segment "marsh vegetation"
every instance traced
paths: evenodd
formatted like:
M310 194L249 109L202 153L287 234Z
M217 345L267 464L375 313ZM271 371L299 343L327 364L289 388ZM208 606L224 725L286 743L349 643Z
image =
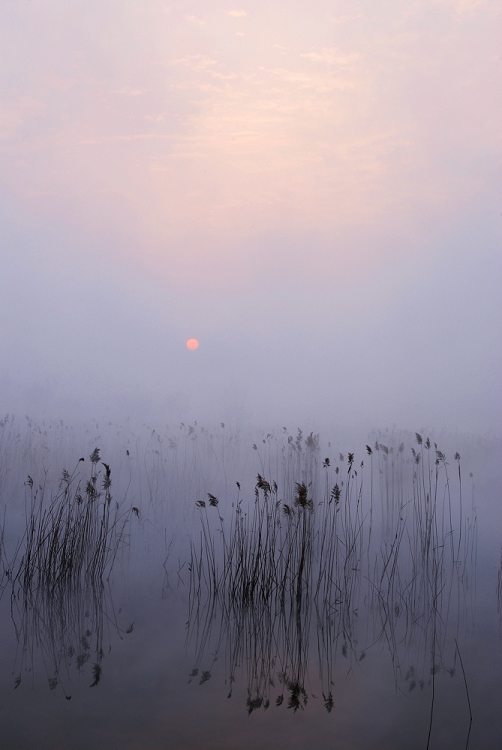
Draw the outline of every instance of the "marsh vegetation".
M227 520L220 513L218 498L212 494L196 502L201 514L199 539L192 541L190 568L190 631L198 650L192 677L198 675L207 651L215 661L224 649L231 695L240 665L247 665L248 711L284 704L295 711L306 706L312 677L309 668L314 653L324 706L329 713L334 707L333 678L336 660L342 658L351 670L374 649L388 651L398 689L411 691L433 685L439 669L455 675L458 658L457 633L471 624L475 591L476 513L474 506L463 499L460 454L454 456L453 478L444 452L418 434L407 456L404 443L391 447L377 441L365 449L364 458L357 461L354 452L320 461L318 436L311 435L304 440L299 432L295 441L289 441L281 485L258 474L253 498L243 500L240 485ZM208 679L210 669L202 670L202 682Z
M435 728L442 723L438 703L444 699L446 675L462 699L462 742L468 745L472 720L472 679L464 666L464 642L474 631L477 592L478 522L473 478L457 451L447 452L428 435L387 432L374 435L371 442L343 452L314 433L269 433L254 439L220 425L216 431L182 425L174 432L145 431L139 436L109 426L76 435L62 425L44 429L28 423L22 431L11 417L2 422L0 486L3 502L1 575L4 630L8 615L17 645L12 661L13 686L18 692L27 677L34 688L41 675L68 699L74 695L74 675L86 676L86 686L103 690L105 657L119 641L133 643L134 609L116 605L150 590L158 599L156 619L166 606L185 627L186 686L195 702L200 690L237 698L244 714L268 709L307 714L316 704L336 717L343 681L348 674L363 682L366 671L387 662L395 692L412 701L417 694L426 697L428 707L420 747L433 747ZM72 471L56 469L54 457L74 455ZM157 640L157 652L169 659L168 644ZM500 603L500 573L492 597Z

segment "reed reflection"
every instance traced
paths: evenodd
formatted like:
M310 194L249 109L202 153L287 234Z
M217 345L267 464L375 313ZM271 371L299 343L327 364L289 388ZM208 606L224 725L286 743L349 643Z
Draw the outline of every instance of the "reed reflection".
M87 664L91 665L90 687L96 687L100 682L107 635L111 629L121 634L114 612L109 579L117 557L127 544L126 527L132 511L123 509L111 496L111 466L101 461L97 447L90 456L91 470L88 480L83 480L78 470L82 457L73 472L63 471L57 493L49 493L43 484L37 487L30 476L26 483L28 491L25 503L25 530L7 570L11 591L11 615L18 643L15 672L15 688L19 686L24 676L29 675L34 680L35 664L40 657L51 689L61 686L67 699L72 698L65 684L72 665L82 672ZM121 632L131 632L132 626Z
M239 675L247 681L247 711L283 704L294 712L306 707L310 696L320 693L327 712L335 708L337 664L353 670L373 651L388 651L397 689L408 692L432 686L431 724L433 714L435 677L441 669L454 676L460 656L457 638L470 627L475 594L476 516L473 500L467 504L463 496L460 454L454 456L454 471L439 447L417 433L414 446L374 444L366 447L364 460L356 460L354 452L321 461L316 436L289 441L282 468L282 493L277 483L258 474L253 501L245 503L239 486L229 519L220 515L220 503L214 495L196 502L200 510L200 534L191 547L188 641L196 656L190 681L208 682L216 659L224 660L230 697Z

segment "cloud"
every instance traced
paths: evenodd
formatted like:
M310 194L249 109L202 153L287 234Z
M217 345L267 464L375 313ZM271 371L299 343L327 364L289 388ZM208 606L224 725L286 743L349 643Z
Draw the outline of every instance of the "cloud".
M321 49L321 51L315 51L308 53L304 53L300 55L302 58L307 59L312 62L317 62L332 65L341 65L343 66L352 64L359 59L359 54L339 55L336 49L331 47L326 47Z
M79 141L80 144L85 145L98 145L106 143L121 142L119 141L128 142L147 140L167 140L171 139L171 136L167 134L143 133L136 133L138 134L126 135L119 135L119 134L107 137L91 138L84 138Z
M184 17L188 22L193 23L199 25L205 25L206 21L205 20L193 15L188 15L187 13Z
M331 19L333 23L342 24L352 20L356 20L361 18L363 17L362 13L358 13L360 14L350 16L348 15L344 15L336 17L335 17Z
M193 55L187 55L181 58L173 59L169 61L169 64L173 66L179 65L183 65L188 67L195 71L204 71L211 66L217 64L216 60L200 53Z
M41 117L45 114L47 108L44 102L31 96L21 96L12 101L0 102L0 140L9 140L16 137L21 128L29 122Z
M294 87L297 95L303 90L328 93L338 90L350 90L355 88L359 84L355 79L348 76L345 77L322 74L318 75L313 75L307 71L292 70L287 68L275 68L268 72L276 78ZM310 100L305 101L311 112L314 105ZM327 102L328 106L334 104L331 102Z
M113 224L117 232L136 223L145 236L144 245L166 247L171 237L187 237L191 227L230 238L275 227L324 227L331 232L348 223L404 225L413 215L415 224L425 225L431 215L454 210L471 196L490 189L495 164L499 164L500 97L496 97L496 35L473 36L465 24L451 23L448 33L418 25L404 13L397 26L383 15L375 29L366 17L355 25L369 26L363 35L343 35L330 45L325 43L325 15L303 34L300 17L281 13L268 24L246 29L246 49L231 39L245 24L225 24L224 18L243 18L246 12L223 7L219 25L207 16L211 29L210 41L191 35L187 43L187 21L200 25L205 21L196 15L170 21L142 16L134 50L127 21L113 48L105 44L97 56L90 39L76 38L74 47L86 51L76 62L63 45L58 68L44 37L33 37L40 46L37 66L26 68L27 83L17 92L0 94L0 128L3 182L33 210L70 213L95 216L95 224ZM440 0L452 10L477 6L476 0ZM434 0L409 1L404 8L430 7ZM435 41L425 59L422 49L430 34ZM47 78L57 70L67 90ZM50 194L56 197L50 202L25 197ZM22 46L19 65L30 57ZM113 36L116 18L106 33Z
M135 97L143 95L146 92L142 89L133 89L126 88L122 89L116 89L111 91L110 93L119 95Z
M484 0L435 0L436 4L452 8L459 15L471 15L479 9L484 6L486 7Z

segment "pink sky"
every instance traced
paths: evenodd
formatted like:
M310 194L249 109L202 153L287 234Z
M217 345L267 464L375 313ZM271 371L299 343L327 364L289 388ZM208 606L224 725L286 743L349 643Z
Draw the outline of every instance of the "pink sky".
M395 405L389 395L374 417L394 419L412 391L407 355L398 376L406 333L398 329L388 357L373 343L391 321L398 326L412 311L403 312L413 296L443 316L437 382L443 389L453 374L460 378L458 398L440 419L449 420L469 394L494 386L500 362L492 351L501 327L496 322L496 274L500 274L502 5L492 0L297 1L244 3L206 2L5 0L0 17L0 155L2 211L10 256L43 274L47 292L59 273L85 281L86 258L98 259L108 276L115 335L119 335L122 309L135 305L156 320L166 311L166 339L195 335L259 348L259 339L278 340L294 362L293 350L306 345L309 358L321 349L322 368L336 361L335 351L357 339L353 362L372 360L381 385L392 360L392 375L400 383ZM43 358L39 334L27 332L20 315L4 334L9 360L6 373L27 372L29 358L19 357L15 342L27 337L28 348ZM426 312L415 318L418 340L427 340L435 316ZM462 424L489 426L488 405L482 402ZM427 419L434 419L433 392L426 389L422 396ZM475 360L459 375L464 340ZM173 365L167 378L177 394L183 378ZM121 366L112 357L105 368L111 385ZM364 383L347 368L342 383ZM303 392L296 380L287 390L290 399ZM280 386L264 385L271 404ZM323 394L330 392L324 379L315 387ZM458 324L467 328L464 339L455 332ZM271 366L280 382L281 362ZM462 297L471 282L471 299ZM384 402L380 386L373 396ZM43 371L51 374L50 355Z

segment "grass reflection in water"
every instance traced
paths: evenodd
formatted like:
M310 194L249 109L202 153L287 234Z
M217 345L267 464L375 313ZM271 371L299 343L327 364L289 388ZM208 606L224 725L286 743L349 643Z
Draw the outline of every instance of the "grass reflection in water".
M335 705L336 685L335 668L340 656L347 670L356 668L372 650L389 652L397 690L409 692L432 685L431 725L433 716L435 675L441 670L455 674L460 658L456 637L468 625L473 612L476 541L476 516L473 502L464 503L460 456L455 454L453 471L440 448L417 433L414 444L405 451L404 444L389 446L379 442L367 447L362 461L352 453L320 461L317 436L301 437L290 441L283 465L283 487L258 473L253 500L245 502L239 484L229 519L221 516L218 498L211 494L196 503L200 510L200 534L192 544L190 566L189 643L194 645L197 657L189 679L207 683L215 660L224 657L230 697L239 674L246 674L248 712L283 704L294 711L305 708L313 688L312 666L316 665L324 706L329 713Z
M89 477L80 462L72 473L63 472L58 490L51 493L44 482L26 482L24 533L14 544L16 524L3 528L9 538L8 552L2 551L4 592L10 590L11 613L18 640L14 685L33 677L35 657L41 656L50 689L61 688L69 699L71 669L86 675L87 684L97 688L113 630L120 637L133 626L116 620L109 581L116 564L130 556L153 581L165 565L167 587L176 580L180 598L188 596L188 650L195 654L189 679L194 684L216 683L214 663L224 664L228 696L244 691L248 714L277 705L295 712L309 707L313 695L329 714L340 705L340 677L349 672L366 671L387 652L397 690L429 699L433 726L437 674L455 675L468 699L468 681L457 644L470 625L474 607L477 527L473 496L465 488L459 454L447 458L437 445L417 434L411 444L381 435L363 450L323 458L317 434L270 436L253 447L251 463L238 435L225 436L223 423L221 434L182 425L179 437L151 432L143 449L140 438L122 438L121 454L113 457L115 499L112 495L110 466L93 450ZM245 488L253 486L251 479L228 490L227 476L253 463L259 471L249 497ZM130 523L136 528L139 547L131 552ZM190 508L197 514L194 532ZM5 443L13 451L18 442ZM177 561L171 571L175 548Z
M72 697L64 686L64 674L73 662L80 672L86 663L93 660L91 688L97 686L101 677L105 632L110 626L119 631L114 619L108 580L117 557L126 541L126 528L131 511L124 511L111 495L111 467L100 460L99 450L95 449L90 457L91 473L84 486L78 470L82 458L73 472L63 471L58 491L49 497L44 485L35 486L30 476L26 483L28 494L25 505L25 530L6 573L11 587L11 613L16 631L18 647L15 687L20 685L23 673L33 674L35 651L41 652L50 689L61 685L68 700ZM103 477L98 468L100 464L105 468Z

